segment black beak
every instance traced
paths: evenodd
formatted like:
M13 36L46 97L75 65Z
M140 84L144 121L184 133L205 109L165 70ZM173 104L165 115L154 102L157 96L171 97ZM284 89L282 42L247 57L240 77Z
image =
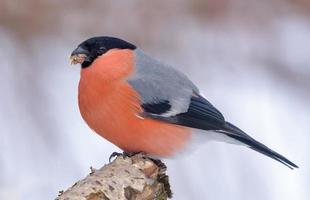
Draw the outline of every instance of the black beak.
M87 56L88 56L90 52L82 47L80 46L74 50L71 54L71 56L78 55L79 54L83 54Z

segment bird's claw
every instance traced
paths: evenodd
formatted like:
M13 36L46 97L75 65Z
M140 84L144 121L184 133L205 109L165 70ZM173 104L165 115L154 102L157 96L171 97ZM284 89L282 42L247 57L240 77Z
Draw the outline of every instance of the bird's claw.
M126 157L131 157L136 155L138 154L145 155L141 152L136 152L134 153L130 152L126 152L124 151L123 153L115 152L112 153L109 158L109 162L111 162L111 160L115 157L122 156L124 160Z
M114 152L110 155L109 160L110 163L111 161L114 157L117 157L123 155L122 153Z
M143 154L140 152L123 152L123 158L128 157L132 157L139 154Z
M156 164L154 165L157 165L161 172L162 170L163 174L167 169L167 167L161 160L152 158L148 158L151 160Z

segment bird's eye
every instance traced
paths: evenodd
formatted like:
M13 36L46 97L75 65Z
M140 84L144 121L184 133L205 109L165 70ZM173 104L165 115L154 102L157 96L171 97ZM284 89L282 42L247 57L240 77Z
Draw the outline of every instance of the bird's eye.
M102 54L106 52L108 50L104 47L103 46L99 47L99 48L97 52L99 53L97 54Z

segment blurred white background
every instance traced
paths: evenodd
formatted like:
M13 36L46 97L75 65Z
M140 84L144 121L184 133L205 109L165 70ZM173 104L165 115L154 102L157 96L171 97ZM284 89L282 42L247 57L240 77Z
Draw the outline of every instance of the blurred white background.
M141 1L135 0L121 1L95 0L91 1L73 0L62 1L58 0L48 1L26 0L22 1L0 0L0 7L0 170L0 199L25 200L54 199L59 191L67 188L88 174L90 165L98 168L106 163L112 151L121 151L92 132L82 120L77 105L77 88L79 77L80 67L70 67L68 58L72 50L82 41L92 36L107 35L119 37L135 44L158 59L175 66L186 74L197 84L212 103L222 111L228 121L233 122L255 138L287 157L301 168L293 171L275 161L243 147L219 143L209 143L202 146L192 155L166 161L174 193L174 199L181 200L195 199L240 200L277 200L307 200L310 195L310 160L307 154L310 150L310 100L310 2L306 0L265 0L259 1L249 0L199 0Z

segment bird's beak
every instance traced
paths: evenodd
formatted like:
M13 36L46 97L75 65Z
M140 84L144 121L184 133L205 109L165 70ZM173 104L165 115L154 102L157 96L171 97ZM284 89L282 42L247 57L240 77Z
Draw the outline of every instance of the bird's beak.
M78 64L78 63L82 64L85 60L89 54L89 51L81 47L76 48L71 54L70 59L71 66L73 64Z

